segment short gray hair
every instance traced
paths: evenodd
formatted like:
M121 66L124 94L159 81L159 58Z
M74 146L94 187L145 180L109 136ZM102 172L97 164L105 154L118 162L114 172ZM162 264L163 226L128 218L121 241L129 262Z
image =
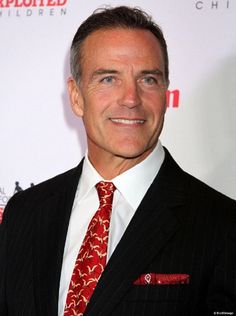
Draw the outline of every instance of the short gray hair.
M76 82L79 83L82 73L82 49L84 40L92 33L98 30L103 29L125 28L126 29L139 29L148 30L156 37L159 42L161 47L164 60L164 65L165 71L164 73L165 79L168 83L169 73L169 66L167 46L163 33L161 29L152 19L146 12L137 7L133 8L126 6L119 6L114 8L110 7L99 8L82 23L79 27L73 39L70 52L70 63L71 73Z

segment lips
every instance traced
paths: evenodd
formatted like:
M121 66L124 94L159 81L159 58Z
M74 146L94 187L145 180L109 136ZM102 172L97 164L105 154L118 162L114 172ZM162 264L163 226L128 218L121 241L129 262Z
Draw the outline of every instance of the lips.
M115 123L128 125L132 125L143 124L144 122L144 120L138 119L132 119L116 118L111 118L110 120Z

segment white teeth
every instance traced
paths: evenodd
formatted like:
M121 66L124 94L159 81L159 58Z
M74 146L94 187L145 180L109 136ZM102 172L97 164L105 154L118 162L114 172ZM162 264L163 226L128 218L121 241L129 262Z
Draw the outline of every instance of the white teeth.
M121 119L111 119L112 122L124 124L131 124L129 125L136 124L143 124L144 122L144 120L137 120Z

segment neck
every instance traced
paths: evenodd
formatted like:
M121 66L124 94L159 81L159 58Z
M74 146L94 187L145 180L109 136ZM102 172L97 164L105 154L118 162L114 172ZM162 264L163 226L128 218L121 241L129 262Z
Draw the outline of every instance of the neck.
M141 162L152 152L153 148L149 149L151 150L148 150L144 153L143 154L136 157L129 158L111 155L102 155L101 153L97 154L88 152L88 157L93 166L97 171L105 180L109 180L113 179L117 176L130 169Z

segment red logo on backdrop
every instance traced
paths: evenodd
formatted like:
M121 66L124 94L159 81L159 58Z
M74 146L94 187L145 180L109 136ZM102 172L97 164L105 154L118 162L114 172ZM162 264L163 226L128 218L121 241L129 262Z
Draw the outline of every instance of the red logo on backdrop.
M177 89L173 90L167 90L166 95L166 103L168 108L177 108L179 107L180 95L180 91Z
M64 6L66 5L68 0L3 0L1 1L0 2L0 7L3 8L8 8L12 7L16 8L27 7L47 7L60 6Z
M0 18L24 17L28 18L29 17L36 16L41 17L48 16L52 17L57 15L64 16L67 14L67 9L66 7L68 0L0 0Z

